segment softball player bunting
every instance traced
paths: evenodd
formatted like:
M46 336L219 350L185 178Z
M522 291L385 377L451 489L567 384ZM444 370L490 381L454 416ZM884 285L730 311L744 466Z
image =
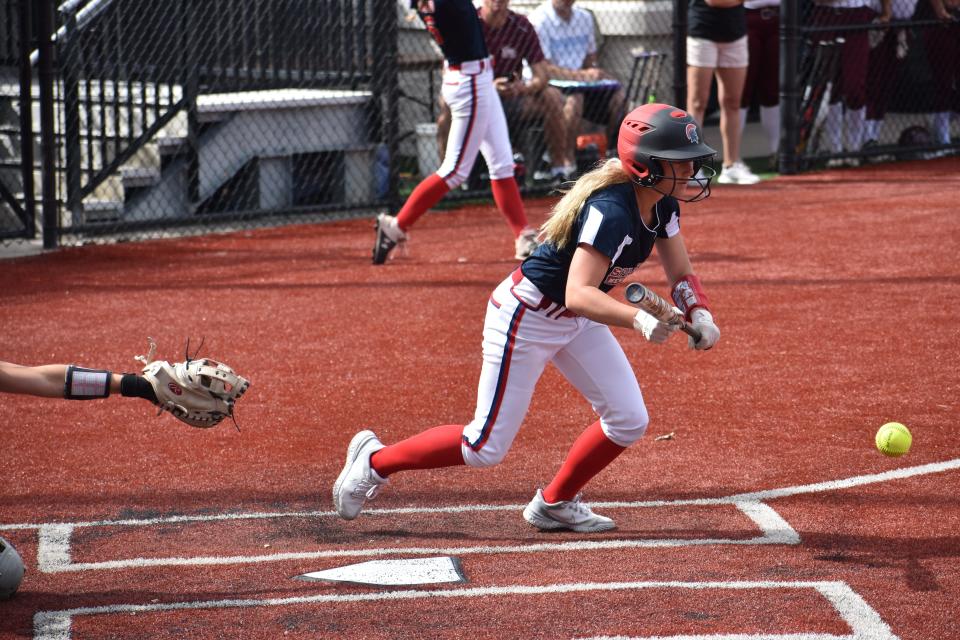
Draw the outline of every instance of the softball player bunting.
M332 490L335 507L344 519L353 519L394 473L406 470L462 465L485 468L499 463L507 453L527 411L537 381L547 364L552 363L588 400L600 418L581 433L552 481L537 491L522 516L538 529L570 529L586 533L614 528L612 519L596 514L579 499L582 487L646 432L648 416L641 390L626 355L608 327L617 326L636 329L651 343L662 344L678 329L606 294L625 279L656 249L677 305L702 336L690 346L699 350L710 349L720 338L701 285L692 270L680 229L680 203L708 197L713 168L705 165L716 152L701 141L701 128L687 112L667 105L649 103L627 114L619 130L618 156L586 174L562 197L541 229L539 248L493 290L487 308L483 332L483 359L473 420L467 425L442 425L386 447L370 430L360 431L350 442L345 465Z
M518 187L514 178L513 155L504 111L494 85L492 61L487 51L477 10L469 0L411 0L411 7L416 8L427 29L441 48L445 57L442 94L451 111L451 124L444 159L437 171L426 178L416 187L396 217L380 214L377 219L373 264L383 264L396 245L407 240L407 233L419 217L438 202L450 190L460 185L468 178L478 153L483 153L490 172L491 186L494 199L516 238L516 258L526 258L535 246L536 231L529 228Z

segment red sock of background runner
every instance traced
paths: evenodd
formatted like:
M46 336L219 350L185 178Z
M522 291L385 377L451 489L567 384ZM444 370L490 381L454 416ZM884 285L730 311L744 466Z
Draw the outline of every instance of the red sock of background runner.
M598 421L588 427L575 442L561 468L548 486L543 489L543 499L549 503L572 500L585 484L627 449L614 443L603 433L600 422Z
M395 444L386 447L374 453L371 457L371 466L382 477L387 477L394 472L415 469L427 469L465 465L461 450L463 425L443 425L428 430Z
M521 197L516 181L513 177L491 180L491 186L494 199L499 209L506 219L515 236L519 236L522 231L528 227L528 223Z
M428 176L417 185L397 215L397 222L402 231L406 231L429 209L439 202L449 190L445 181L435 173Z

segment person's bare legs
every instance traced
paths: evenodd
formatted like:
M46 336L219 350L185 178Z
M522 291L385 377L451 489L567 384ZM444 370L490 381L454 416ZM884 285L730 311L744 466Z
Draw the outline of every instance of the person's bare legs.
M576 147L576 142L581 130L581 120L583 113L583 94L572 94L567 96L563 106L563 116L565 127L568 153L573 154Z
M709 100L714 68L687 66L687 110L702 127L705 113Z
M569 145L569 141L566 131L566 122L564 114L564 103L563 96L559 90L548 86L536 95L529 96L523 100L523 117L528 118L535 115L542 118L543 123L545 143L550 154L552 166L561 168L574 163L573 148Z
M741 99L748 67L738 68L718 68L716 72L718 84L718 98L721 113L720 128L723 147L723 166L728 167L740 159L740 117L739 112Z

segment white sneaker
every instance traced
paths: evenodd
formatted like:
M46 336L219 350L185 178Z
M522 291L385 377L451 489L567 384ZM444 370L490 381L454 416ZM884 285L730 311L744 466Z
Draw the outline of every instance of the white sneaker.
M546 503L543 498L542 490L538 489L534 498L523 511L523 517L528 523L541 530L569 529L578 532L597 532L610 530L616 527L612 519L595 514L590 508L581 502L581 494L577 494L572 501L563 501L553 504Z
M382 486L388 483L388 479L380 477L370 465L370 455L385 447L371 430L365 430L356 434L349 444L345 465L333 487L333 502L338 513L344 520L351 520L357 517L366 501L375 497Z
M515 258L518 260L523 260L530 256L536 249L539 245L537 238L538 232L534 229L527 228L516 238L515 245Z
M755 174L741 161L737 161L729 166L724 167L717 180L719 184L734 184L749 185L758 183L761 179Z
M375 227L376 235L372 258L373 264L381 264L385 263L391 252L398 244L402 246L406 243L407 237L403 230L399 228L396 217L382 213L377 216Z
M706 178L705 173L702 168L697 171L695 175L688 180L688 186L694 188L702 188Z

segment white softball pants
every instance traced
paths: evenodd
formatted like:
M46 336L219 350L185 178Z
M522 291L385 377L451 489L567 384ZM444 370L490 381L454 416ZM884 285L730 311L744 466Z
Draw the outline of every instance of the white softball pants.
M536 384L548 362L552 362L570 383L586 397L599 417L604 434L617 445L628 447L644 434L649 418L636 377L621 347L607 326L582 317L573 316L563 307L551 302L518 270L495 289L488 304L483 333L483 360L474 419L464 428L461 450L466 464L477 467L494 466L505 457L527 412Z
M443 75L442 95L451 112L451 124L446 147L446 154L437 172L451 190L467 180L475 162L478 152L483 154L492 180L514 177L512 149L505 114L493 82L492 61L488 59L469 61L455 67L446 66Z

